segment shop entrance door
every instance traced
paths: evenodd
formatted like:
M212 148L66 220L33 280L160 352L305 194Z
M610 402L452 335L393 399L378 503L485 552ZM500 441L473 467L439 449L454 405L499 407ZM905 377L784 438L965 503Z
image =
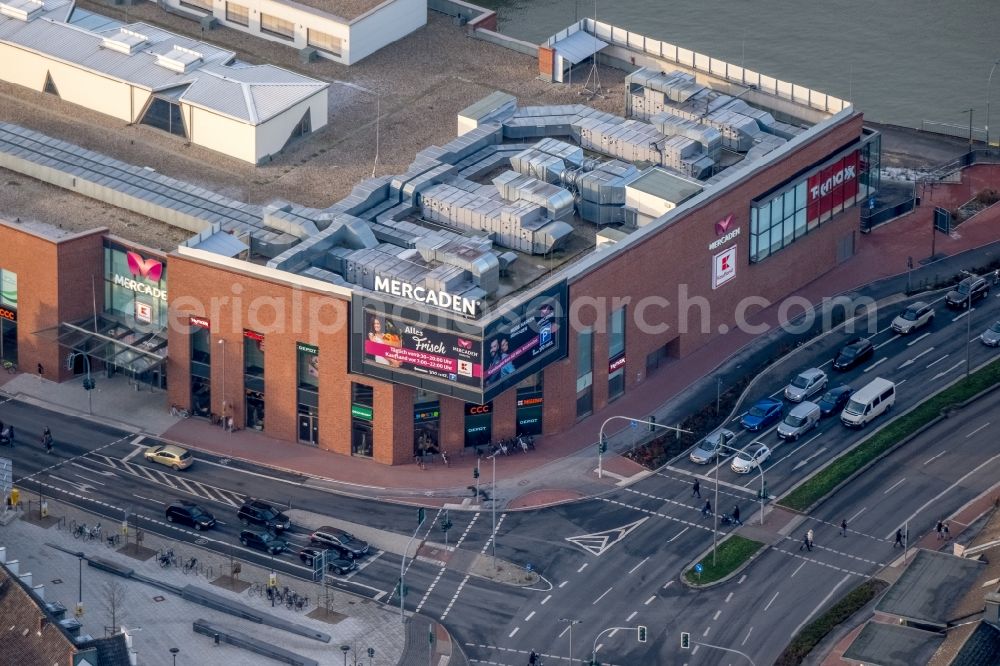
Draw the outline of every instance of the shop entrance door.
M311 407L307 409L300 409L298 416L298 438L300 442L316 446L318 445L318 435L319 419L317 411Z

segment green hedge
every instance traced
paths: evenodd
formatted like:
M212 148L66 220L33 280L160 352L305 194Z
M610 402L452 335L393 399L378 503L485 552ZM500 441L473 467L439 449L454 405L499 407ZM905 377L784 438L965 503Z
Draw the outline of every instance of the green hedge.
M733 535L718 545L716 553L716 562L713 566L713 557L710 552L700 563L704 566L700 578L693 567L684 573L687 581L694 585L711 583L719 580L734 571L763 547L763 543L745 538L738 535Z
M796 666L802 663L805 658L827 634L867 604L885 589L889 585L884 581L871 579L858 586L827 611L805 627L796 635L775 662L775 666Z
M792 510L804 511L857 471L878 457L900 441L939 416L942 410L963 402L984 390L1000 383L1000 358L974 373L968 378L934 395L905 415L897 419L859 446L840 457L777 503Z

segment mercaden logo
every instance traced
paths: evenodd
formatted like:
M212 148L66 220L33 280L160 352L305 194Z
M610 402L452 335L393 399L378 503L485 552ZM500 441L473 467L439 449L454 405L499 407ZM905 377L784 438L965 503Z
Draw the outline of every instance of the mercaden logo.
M722 236L728 233L733 222L733 215L731 214L724 219L715 223L715 232L717 236Z
M138 254L132 251L127 251L127 260L130 273L135 277L142 277L154 282L158 282L161 278L163 266L161 262L155 259L145 259Z

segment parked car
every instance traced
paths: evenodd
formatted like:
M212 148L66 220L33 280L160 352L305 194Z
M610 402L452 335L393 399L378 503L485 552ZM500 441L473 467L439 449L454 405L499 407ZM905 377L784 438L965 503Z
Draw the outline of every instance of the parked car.
M350 559L356 559L368 553L369 549L369 544L344 530L327 526L316 529L310 536L310 542L314 544L320 544L324 546L336 549Z
M960 281L954 290L948 292L946 299L946 303L949 307L960 309L968 307L970 300L974 302L988 296L990 289L989 283L986 278L972 275Z
M697 464L706 464L719 457L725 453L725 449L721 445L727 445L737 436L733 432L727 429L721 428L714 431L701 440L691 452L689 457L691 461Z
M176 471L189 468L194 460L190 452L187 450L178 446L165 444L148 447L143 454L146 461L164 465L170 467Z
M251 525L260 526L275 532L287 530L290 525L290 518L276 508L263 501L248 498L238 510L237 515L244 526Z
M859 337L851 340L841 349L835 358L833 364L833 368L839 370L848 370L871 358L874 354L874 345L869 339Z
M213 514L204 510L203 508L196 504L185 500L176 500L167 505L165 512L167 522L184 524L192 526L196 530L200 531L208 529L216 525L216 520Z
M792 409L777 428L777 433L780 438L791 441L797 440L801 436L819 425L821 410L817 404L807 401L803 401Z
M981 334L980 337L981 342L987 346L994 347L1000 345L1000 321L998 321Z
M357 568L357 564L355 560L344 558L338 551L313 547L304 547L299 552L299 557L306 566L313 566L315 560L321 552L327 551L327 569L334 572L339 575L344 575Z
M735 456L731 464L731 468L734 472L742 474L749 473L758 467L769 458L771 451L766 445L758 443L750 446Z
M784 390L784 394L785 398L793 402L800 402L809 398L825 389L828 380L825 372L818 368L810 368L798 374Z
M842 385L827 391L818 401L822 416L828 416L840 412L846 404L848 400L853 393L853 389L847 385Z
M243 546L264 551L270 554L275 555L287 550L288 544L285 540L265 530L255 530L247 529L240 532L240 541Z
M779 400L768 398L763 398L756 403L741 417L741 425L748 430L753 431L758 431L766 428L781 419L783 407L783 402Z
M899 315L894 319L891 325L893 330L900 334L906 335L924 326L929 324L934 320L935 312L931 305L921 300L910 305Z

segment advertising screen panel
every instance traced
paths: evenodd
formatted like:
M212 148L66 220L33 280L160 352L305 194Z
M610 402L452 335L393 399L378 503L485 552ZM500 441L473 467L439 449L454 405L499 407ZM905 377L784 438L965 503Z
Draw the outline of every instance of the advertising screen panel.
M855 150L837 161L808 177L807 188L807 218L810 223L842 206L846 201L849 205L853 203L858 193L859 161L859 151Z

